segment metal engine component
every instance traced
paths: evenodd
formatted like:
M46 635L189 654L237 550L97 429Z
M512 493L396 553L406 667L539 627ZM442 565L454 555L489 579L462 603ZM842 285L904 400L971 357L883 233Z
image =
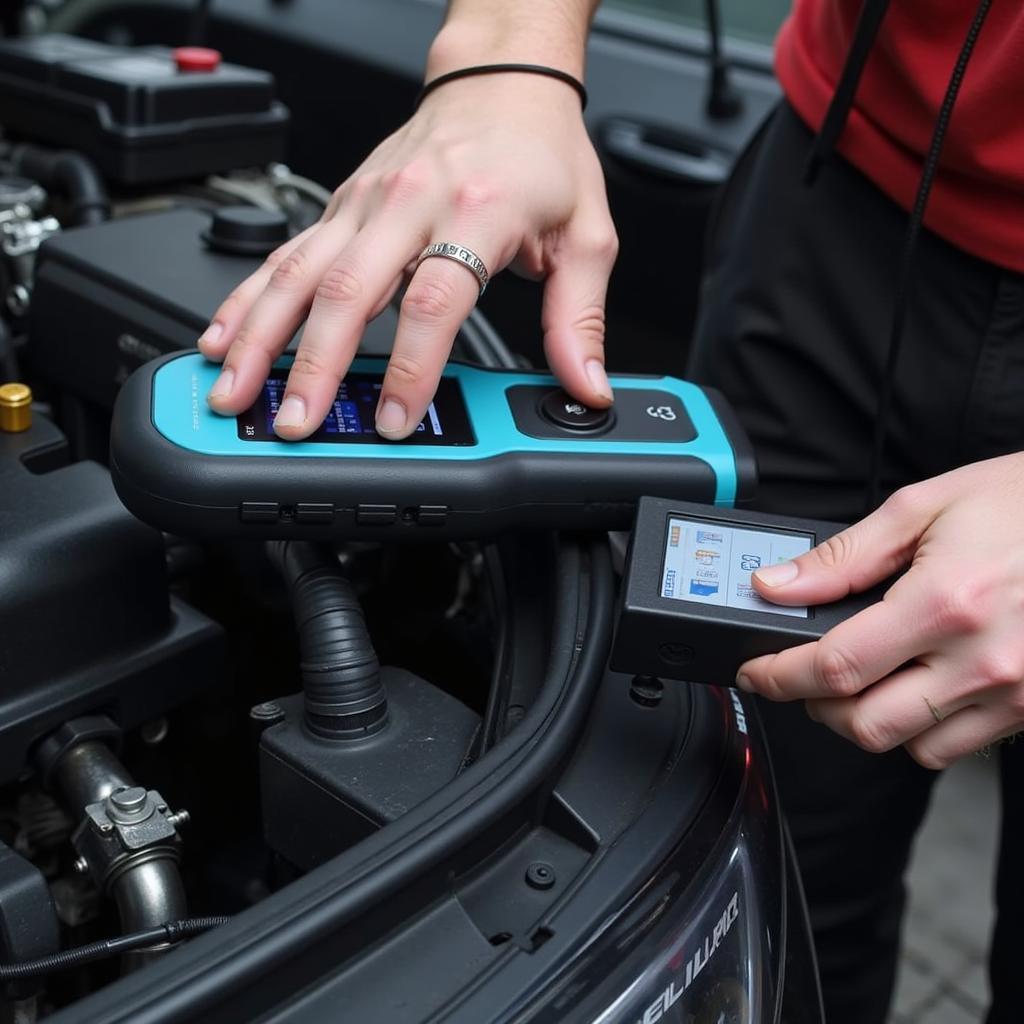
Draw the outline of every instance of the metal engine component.
M77 873L90 875L99 890L117 903L123 931L127 933L146 930L187 917L187 900L178 868L182 843L177 829L190 819L186 811L171 812L159 792L137 786L114 752L99 736L94 718L66 724L40 751L41 757L51 763L40 765L74 813L83 815L71 839L78 856L74 866ZM161 943L124 957L125 971L134 970L172 947L170 943Z
M0 176L0 295L9 314L19 319L27 314L30 306L37 250L44 241L61 230L61 226L55 217L42 215L48 200L47 192L38 184L28 179L12 176Z
M141 855L165 857L178 861L180 842L176 827L188 821L187 812L171 813L159 792L136 786L115 789L108 797L85 807L85 817L73 835L72 842L99 887L106 888L116 883L116 876L139 863Z
M39 215L45 207L48 197L44 187L29 179L12 175L0 176L0 214L10 211L16 212L19 217L30 218Z

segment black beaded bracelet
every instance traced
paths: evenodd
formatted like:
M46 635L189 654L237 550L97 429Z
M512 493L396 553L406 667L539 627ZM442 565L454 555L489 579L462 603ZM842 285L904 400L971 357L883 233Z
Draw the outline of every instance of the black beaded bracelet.
M418 108L426 96L440 86L456 79L478 75L514 72L537 74L557 79L572 87L580 97L583 111L586 109L588 99L587 92L582 82L562 70L541 65L513 63L496 64L473 66L456 70L440 75L424 85L416 98L414 110Z

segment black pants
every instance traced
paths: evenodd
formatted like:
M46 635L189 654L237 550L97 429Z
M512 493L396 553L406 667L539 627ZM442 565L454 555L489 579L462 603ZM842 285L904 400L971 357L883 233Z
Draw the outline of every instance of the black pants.
M784 104L744 155L714 214L691 376L721 388L734 404L757 449L761 473L758 506L765 509L847 522L862 516L879 387L907 216L854 168L835 156L810 188L800 180L812 134ZM794 835L815 931L829 1024L883 1024L891 998L904 900L903 872L935 778L901 750L870 756L807 718L801 704L762 705L782 800ZM886 492L973 461L1024 449L1024 278L969 256L925 230L919 244L907 323L896 379L883 481ZM991 962L994 1003L988 1024L1024 1021L1024 964L1019 961L1024 898L1024 743L1002 745L1003 817L997 897L999 912Z

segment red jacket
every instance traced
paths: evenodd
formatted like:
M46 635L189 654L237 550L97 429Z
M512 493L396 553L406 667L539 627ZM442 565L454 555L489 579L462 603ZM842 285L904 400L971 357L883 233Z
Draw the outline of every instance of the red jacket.
M1024 273L1024 1L994 0L970 61L952 117L925 220L926 226L963 250L1010 269ZM838 151L906 210L911 207L941 101L976 8L975 0L893 0L869 56ZM780 31L776 48L776 71L789 102L812 129L819 128L847 55L862 0L795 0L794 10Z

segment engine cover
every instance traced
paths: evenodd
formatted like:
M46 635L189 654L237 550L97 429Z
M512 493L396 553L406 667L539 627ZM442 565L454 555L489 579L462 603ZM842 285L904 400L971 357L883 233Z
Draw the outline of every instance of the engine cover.
M194 347L198 337L230 290L262 264L259 257L229 254L213 249L202 239L211 227L211 214L184 208L125 218L65 232L49 239L40 247L29 332L28 355L34 375L109 412L121 384L142 363L165 353ZM397 321L395 311L388 309L369 325L360 348L365 353L380 354L389 351Z
M135 520L120 504L105 469L92 462L67 463L67 443L58 428L39 416L26 432L0 434L0 782L6 782L22 772L30 746L72 716L103 711L123 728L132 728L215 686L220 673L222 634L219 626L168 592L162 535Z

